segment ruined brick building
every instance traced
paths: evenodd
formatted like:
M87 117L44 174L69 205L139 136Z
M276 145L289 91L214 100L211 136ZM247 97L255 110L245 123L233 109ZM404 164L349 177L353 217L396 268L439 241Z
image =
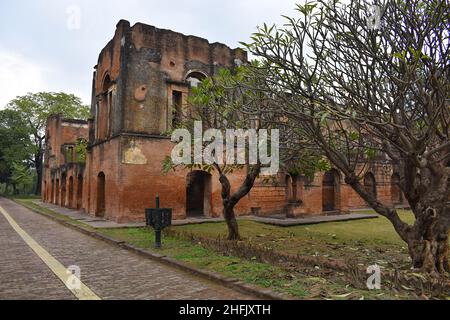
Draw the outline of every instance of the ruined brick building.
M162 174L162 161L170 154L174 145L166 134L178 120L179 115L187 105L186 100L191 87L206 77L215 75L220 68L234 66L247 60L247 53L240 49L232 49L221 43L210 43L204 39L157 28L139 23L131 27L129 22L123 20L118 23L114 37L100 53L93 77L91 119L87 122L63 119L59 116L50 117L47 124L47 133L43 195L44 201L82 210L92 215L103 217L119 222L140 221L144 220L144 208L155 206L154 197L159 194L162 206L172 208L176 219L199 216L217 217L221 215L221 186L216 175L200 171L177 170L166 175ZM345 182L336 169L326 173L319 173L312 179L280 174L277 180L268 184L259 180L249 195L238 204L235 213L265 215L277 213L287 213L291 215L319 215L325 213L343 213L367 206ZM397 183L399 179L388 162L375 162L365 178L364 185L382 201L394 204L404 203ZM87 155L79 155L76 145L84 139L88 142ZM244 175L236 173L230 179L232 186L239 186Z

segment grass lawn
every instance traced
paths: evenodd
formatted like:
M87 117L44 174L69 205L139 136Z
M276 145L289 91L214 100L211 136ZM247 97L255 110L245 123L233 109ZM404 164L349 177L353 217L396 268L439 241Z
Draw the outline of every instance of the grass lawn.
M376 219L361 220L342 222L327 223L315 225L290 227L284 228L241 219L239 225L241 234L245 241L290 254L299 254L305 256L318 256L326 258L331 258L368 266L376 263L382 267L404 269L410 268L410 261L406 244L401 240L388 220L383 217ZM210 237L226 236L227 232L225 222L216 224L206 224L182 226L172 228L199 235ZM400 211L401 219L411 224L415 221L412 213L407 211Z
M245 241L287 253L338 259L344 261L352 260L364 266L377 264L385 268L410 268L410 263L406 246L396 234L393 228L385 218L321 224L317 225L282 228L243 219L239 221L240 231ZM332 271L318 270L314 267L308 268L285 267L262 263L249 259L242 259L232 255L224 255L213 250L207 249L200 243L196 243L165 235L163 239L163 249L156 251L159 253L176 259L193 266L215 272L282 293L286 293L302 299L409 299L418 297L407 292L397 292L385 290L373 291L354 288L344 274ZM95 230L116 239L130 243L141 248L156 252L153 231L145 228L125 228L123 229L101 229ZM204 224L172 227L173 230L196 234L200 236L214 238L225 236L227 231L224 223ZM31 208L62 217L54 212L34 204L31 199L23 199L18 201ZM413 223L412 213L404 211L400 215L406 222Z

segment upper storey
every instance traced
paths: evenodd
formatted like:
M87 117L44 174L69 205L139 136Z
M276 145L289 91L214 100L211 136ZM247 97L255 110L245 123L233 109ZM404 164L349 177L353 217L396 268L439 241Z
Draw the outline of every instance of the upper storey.
M84 163L85 160L83 156L78 154L76 149L78 142L87 141L88 135L88 122L81 120L65 119L60 115L53 115L48 118L46 129L45 154L45 166L51 169L55 169L67 164L76 163Z
M179 120L181 114L185 112L187 96L190 88L206 77L216 74L220 68L230 68L247 61L247 53L241 49L232 49L221 43L210 43L205 39L193 36L188 36L168 30L159 29L149 25L138 23L131 27L128 21L123 20L118 23L114 37L101 52L94 75L92 113L93 123L91 130L91 143L101 142L122 133L129 133L151 135L163 135Z

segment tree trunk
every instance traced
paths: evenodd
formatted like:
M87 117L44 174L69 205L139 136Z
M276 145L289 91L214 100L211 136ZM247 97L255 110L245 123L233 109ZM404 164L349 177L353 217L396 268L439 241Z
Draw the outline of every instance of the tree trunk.
M350 185L376 212L390 220L396 231L407 244L414 268L419 269L427 273L433 274L450 272L449 261L448 257L449 251L448 239L450 223L450 208L445 200L434 197L431 201L414 203L412 207L416 220L414 225L410 226L401 220L396 210L384 205L364 189L355 177L346 177L346 183Z
M220 176L219 180L222 186L222 193L221 193L223 204L223 212L228 228L228 240L240 240L240 237L238 225L234 211L234 209L237 204L242 198L248 194L254 185L256 178L258 177L261 170L261 165L257 163L250 171L247 175L245 180L238 190L238 191L231 195L231 186L229 180L218 165L216 165L217 170L218 169Z
M408 244L410 255L413 261L414 268L419 269L427 273L433 274L438 273L443 274L446 272L450 272L448 256L448 238L442 241L438 234L432 239L416 239L412 237Z
M42 184L42 168L43 166L42 161L41 150L39 150L39 153L35 155L35 164L36 168L37 180L35 188L35 195L39 195L41 194Z
M229 206L225 207L224 205L223 213L227 224L228 230L228 240L232 240L233 241L242 239L240 237L238 225L234 211L234 205L233 207Z
M450 208L444 208L440 210L432 209L429 206L417 221L409 234L408 241L408 247L413 263L413 267L422 270L427 273L438 273L443 274L450 271L449 261L448 257L449 251L448 238L449 230L448 215Z

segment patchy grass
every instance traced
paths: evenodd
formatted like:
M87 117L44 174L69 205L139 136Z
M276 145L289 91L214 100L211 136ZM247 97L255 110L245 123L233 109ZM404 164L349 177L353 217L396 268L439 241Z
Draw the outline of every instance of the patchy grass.
M14 196L2 195L5 197L11 198L17 200L40 200L41 198L40 196L32 195L24 195Z
M180 240L175 238L166 236L163 240L163 248L156 252L176 259L195 267L217 272L236 279L265 288L269 288L274 291L289 294L297 298L308 299L396 299L401 297L392 292L359 290L352 288L347 283L331 281L325 278L306 274L301 272L254 261L242 259L232 256L225 256L211 250L206 249L200 244L193 244L189 241ZM141 228L134 228L130 229L102 229L97 231L110 237L133 244L138 247L154 251L154 234L151 229Z
M71 223L71 224L81 226L87 229L91 230L95 230L95 229L79 221L78 221L49 209L38 205L34 202L40 197L28 197L24 198L20 197L16 197L12 199L27 208L34 210L38 212L56 217L60 219L61 220Z
M289 227L284 228L260 223L243 219L239 221L240 232L244 240L267 248L271 248L284 253L337 259L346 262L350 262L366 266L377 264L382 267L389 268L409 269L411 265L406 244L401 240L388 220L383 217L376 219L360 220ZM187 232L200 236L216 238L226 236L227 230L225 223L192 225L173 227L175 230ZM411 212L401 211L400 216L406 223L414 223L414 217Z
M196 267L211 271L281 293L285 293L301 299L335 299L339 300L356 299L413 299L418 297L412 294L384 290L372 291L356 289L351 286L344 274L312 268L301 268L276 266L230 255L224 255L206 248L201 244L169 236L163 236L163 249L159 250L154 249L154 232L149 228L124 228L122 229L97 229L96 231L113 238L153 252L157 252ZM288 253L339 259L344 261L353 260L365 266L377 263L388 268L394 263L398 266L409 267L409 260L405 246L386 219L365 220L283 228L259 223L243 219L239 221L240 230L246 241ZM213 238L227 235L225 223L206 224L172 227L173 230L195 234L199 236ZM94 230L81 222L76 221L35 204L32 199L15 199L26 207L45 213L53 215L70 222ZM402 219L410 223L414 220L410 212L401 212Z

